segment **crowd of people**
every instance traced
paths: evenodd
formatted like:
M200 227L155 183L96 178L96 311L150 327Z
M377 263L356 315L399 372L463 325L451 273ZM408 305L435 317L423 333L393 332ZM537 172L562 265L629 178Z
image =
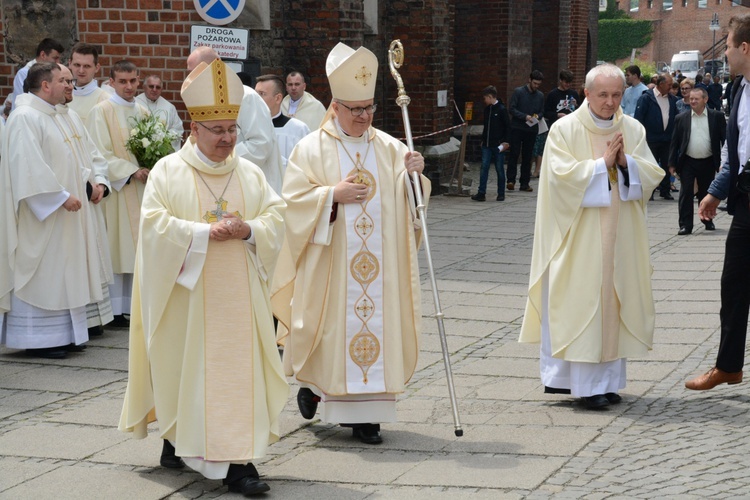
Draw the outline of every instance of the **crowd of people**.
M179 91L191 120L186 132L173 105L160 96L165 84L157 74L146 74L144 93L137 95L143 73L131 60L116 61L109 70L106 90L98 85L98 50L89 44L74 45L67 67L59 63L64 47L49 38L40 42L36 58L23 68L0 144L0 187L4 212L0 220L0 342L33 356L55 359L84 354L89 337L103 334L102 325L129 326L129 378L118 428L143 439L153 421L163 442L160 464L171 469L187 466L243 495L254 496L270 490L253 464L279 436L279 416L288 396L288 377L300 385L296 398L301 416L351 428L353 438L371 446L382 442L380 423L396 422L396 400L416 370L422 319L418 254L423 228L414 200L431 194L423 157L372 124L378 59L371 51L338 43L327 56L326 71L333 100L327 110L307 89L302 73L260 76L252 89L207 47L197 49L184 61L189 72ZM699 198L699 218L709 231L720 199L728 198L728 211L735 216L729 231L722 283L721 342L716 367L685 384L688 389L701 390L741 382L750 295L743 279L750 270L745 254L750 223L749 133L750 86L741 75L750 70L750 15L730 20L726 55L735 74L729 122L716 104L710 76L699 84L662 73L646 86L637 66L598 65L586 74L582 95L572 89L574 74L561 70L556 88L544 96L539 89L544 77L537 69L513 93L507 110L492 85L484 89L481 181L473 201L485 201L490 163L498 175L497 201L515 188L520 157L519 191L531 193L530 179L539 178L530 281L520 341L540 343L540 372L545 392L578 396L587 409L600 409L622 401L627 357L642 356L652 347L655 319L646 208L657 189L661 198L671 201L670 174L680 176L679 236L693 232L693 198ZM171 134L170 151L153 165L142 164L129 143L148 117L156 117Z

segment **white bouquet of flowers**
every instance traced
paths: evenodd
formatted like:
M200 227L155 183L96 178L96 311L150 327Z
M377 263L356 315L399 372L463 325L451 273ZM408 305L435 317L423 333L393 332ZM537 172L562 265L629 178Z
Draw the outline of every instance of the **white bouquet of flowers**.
M139 119L131 117L132 128L128 139L125 144L126 148L135 156L140 166L148 169L152 169L156 162L162 158L174 152L172 142L180 138L174 132L167 130L165 125L158 117L153 114L149 114L144 117Z

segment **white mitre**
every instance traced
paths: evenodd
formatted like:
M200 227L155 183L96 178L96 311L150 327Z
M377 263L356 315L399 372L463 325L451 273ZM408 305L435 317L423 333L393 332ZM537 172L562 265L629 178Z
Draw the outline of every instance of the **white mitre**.
M378 60L374 53L363 46L356 50L342 43L338 43L328 55L326 63L326 70L333 98L345 101L362 101L374 98L378 67Z
M218 58L209 65L202 61L187 77L181 88L181 96L193 121L236 120L244 93L243 84L234 71Z

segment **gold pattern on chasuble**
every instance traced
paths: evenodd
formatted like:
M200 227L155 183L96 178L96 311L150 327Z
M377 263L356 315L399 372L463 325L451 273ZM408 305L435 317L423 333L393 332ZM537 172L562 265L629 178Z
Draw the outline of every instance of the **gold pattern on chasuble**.
M357 153L357 167L348 173L346 177L355 176L353 183L368 186L368 193L366 197L362 202L363 203L369 202L374 197L377 187L376 181L371 173L367 170L359 167L360 157L359 153Z
M363 86L367 86L370 79L372 77L372 73L363 65L360 70L355 74L355 80Z
M375 256L365 249L356 254L352 259L350 265L350 271L355 280L364 288L375 280L379 274L379 262Z
M380 353L380 345L377 337L368 331L364 330L354 336L349 346L349 353L352 360L363 370L363 381L365 384L368 382L367 373L369 369L375 362L378 358Z

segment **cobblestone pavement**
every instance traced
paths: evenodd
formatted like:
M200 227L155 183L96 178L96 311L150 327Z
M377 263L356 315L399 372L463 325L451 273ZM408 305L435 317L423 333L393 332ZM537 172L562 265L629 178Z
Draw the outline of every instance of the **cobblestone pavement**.
M424 333L419 369L398 404L400 423L383 425L384 444L369 447L351 439L349 430L301 418L296 412L293 387L282 420L283 437L257 465L272 488L268 498L358 499L371 498L652 498L750 498L750 478L744 473L750 451L750 398L745 385L724 386L703 394L684 390L683 380L712 366L718 343L719 279L730 216L720 214L715 232L705 232L699 223L691 236L677 237L676 202L656 200L649 204L649 223L657 317L654 351L647 358L630 360L623 404L589 412L569 396L543 395L538 373L538 346L517 343L524 307L532 241L536 194L514 191L499 203L491 191L483 204L464 197L433 196L427 215L464 433L459 439L454 433L428 277L423 273ZM61 361L41 361L4 348L0 352L0 498L148 499L237 497L220 484L189 471L174 472L157 466L161 444L154 431L148 439L136 441L116 430L127 373L127 330L108 329L103 337L91 341L86 352ZM477 178L475 164L467 177Z

